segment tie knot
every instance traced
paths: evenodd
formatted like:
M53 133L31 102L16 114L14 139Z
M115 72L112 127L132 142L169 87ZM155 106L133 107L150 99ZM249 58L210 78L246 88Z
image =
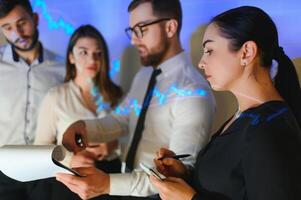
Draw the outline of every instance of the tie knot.
M156 76L157 76L162 72L161 69L156 69L153 71L153 75Z

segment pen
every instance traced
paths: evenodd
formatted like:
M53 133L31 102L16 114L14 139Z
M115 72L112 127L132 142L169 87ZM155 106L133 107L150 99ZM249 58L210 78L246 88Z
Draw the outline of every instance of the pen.
M177 159L188 157L192 155L188 154L178 154L180 155L176 155L171 157L164 157L158 158L158 160L162 160L166 158L171 158L175 159L179 160Z
M78 146L82 148L84 147L84 145L82 137L79 133L76 133L75 136L75 141Z
M75 141L77 145L78 146L82 148L84 148L84 145L82 137L79 133L76 133L75 136ZM94 144L96 145L92 145L86 146L90 148L95 148L99 146L99 144Z

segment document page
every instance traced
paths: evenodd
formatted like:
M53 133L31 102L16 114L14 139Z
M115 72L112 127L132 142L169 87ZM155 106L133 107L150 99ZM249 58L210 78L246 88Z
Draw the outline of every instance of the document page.
M59 145L58 146L52 145L7 145L0 148L0 169L4 174L13 179L24 182L29 181L47 178L54 177L56 173L60 172L77 174L71 169L63 165L62 161L63 161L66 155L67 151L63 146Z

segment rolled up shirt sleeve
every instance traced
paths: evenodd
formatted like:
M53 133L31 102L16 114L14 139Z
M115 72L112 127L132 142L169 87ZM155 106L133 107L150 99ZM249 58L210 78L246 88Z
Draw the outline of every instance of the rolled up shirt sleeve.
M136 170L131 173L117 174L110 174L110 195L127 196L147 196L158 193L156 189L151 183L149 179L149 177L144 171L140 170Z
M111 115L107 115L106 117L98 119L92 119L84 120L88 134L88 141L91 142L106 142L111 141L118 138L127 132L127 126L122 124L118 119Z

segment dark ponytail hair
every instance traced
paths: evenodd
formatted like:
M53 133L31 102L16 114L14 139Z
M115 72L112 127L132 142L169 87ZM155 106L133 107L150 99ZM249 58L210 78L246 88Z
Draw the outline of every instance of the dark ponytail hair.
M296 118L300 128L301 126L301 92L297 74L294 65L287 55L284 52L282 48L279 48L278 51L275 56L274 59L278 62L279 66L278 72L275 78L275 85L278 91L282 97L283 97L290 107Z
M246 41L254 41L259 49L259 55L261 64L263 67L270 68L272 64L273 59L278 62L278 72L275 78L275 87L290 107L297 120L300 127L301 127L301 91L296 70L292 62L284 52L280 46L279 48L278 38L278 34L276 26L270 17L262 10L256 7L248 6L244 6L232 9L218 15L210 21L216 25L217 25L222 36L230 40L230 51L238 51Z

